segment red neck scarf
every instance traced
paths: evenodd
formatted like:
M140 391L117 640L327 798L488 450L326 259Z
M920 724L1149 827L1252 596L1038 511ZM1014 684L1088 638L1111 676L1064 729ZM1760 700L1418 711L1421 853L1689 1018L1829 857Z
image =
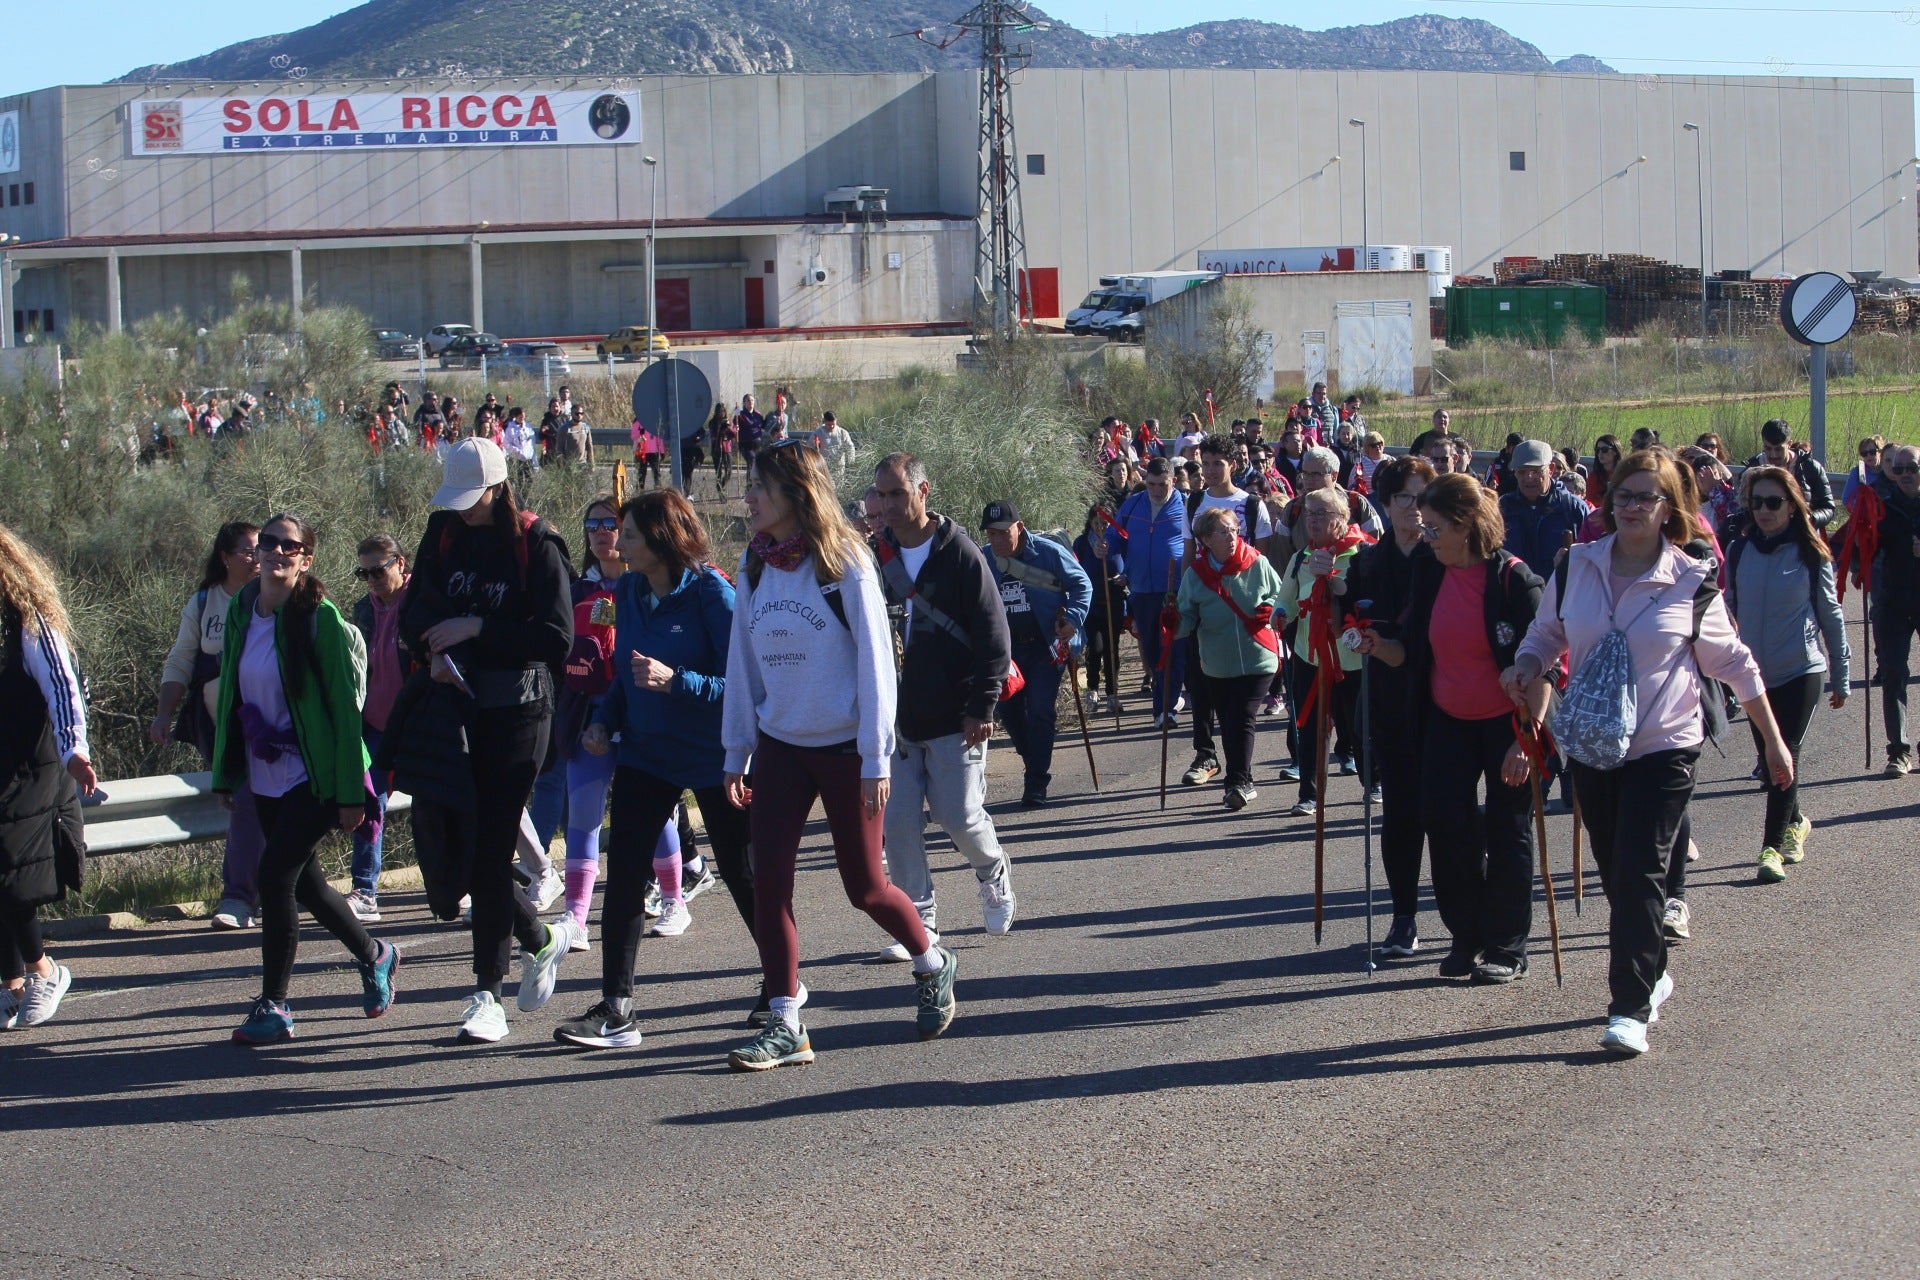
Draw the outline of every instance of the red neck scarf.
M1209 555L1203 551L1194 558L1191 568L1203 585L1220 597L1240 620L1250 638L1267 650L1278 654L1279 648L1278 639L1271 626L1272 606L1264 603L1249 615L1233 597L1224 580L1226 576L1236 576L1249 570L1259 558L1259 554L1246 539L1236 538L1233 552L1223 567L1216 570Z
M1312 714L1322 685L1339 682L1345 678L1335 640L1335 615L1330 582L1334 575L1330 573L1316 578L1309 594L1301 605L1301 617L1306 622L1309 660L1317 667L1317 675L1299 709L1299 723L1305 724ZM1345 534L1329 547L1309 547L1309 554L1314 550L1328 550L1337 558L1359 545L1373 541L1358 527L1350 524Z
M808 549L803 534L797 533L791 538L776 544L766 532L760 532L749 542L749 549L765 563L778 570L789 571L798 567L808 555Z

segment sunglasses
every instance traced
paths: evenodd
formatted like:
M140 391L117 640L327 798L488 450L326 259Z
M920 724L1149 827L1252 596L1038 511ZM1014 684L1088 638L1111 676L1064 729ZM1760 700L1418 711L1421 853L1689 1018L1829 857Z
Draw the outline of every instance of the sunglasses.
M1615 510L1637 510L1654 508L1667 500L1666 494L1658 493L1627 491L1615 491L1611 498Z
M768 453L790 447L799 447L814 448L814 443L810 437L803 436L799 437L789 437L761 446L760 453Z
M288 557L311 553L311 547L294 539L285 539L270 535L261 534L257 539L257 551L261 554L279 553Z
M361 566L353 569L353 575L357 580L365 581L384 573L398 562L399 558L396 554L373 568Z
M1920 474L1920 465L1912 464L1896 464L1885 468L1889 473L1895 475L1911 475Z
M1751 498L1750 504L1754 510L1777 511L1789 505L1786 498L1774 495L1756 496Z
M598 517L583 520L583 526L585 531L589 533L598 532L610 532L617 531L621 523L618 517Z

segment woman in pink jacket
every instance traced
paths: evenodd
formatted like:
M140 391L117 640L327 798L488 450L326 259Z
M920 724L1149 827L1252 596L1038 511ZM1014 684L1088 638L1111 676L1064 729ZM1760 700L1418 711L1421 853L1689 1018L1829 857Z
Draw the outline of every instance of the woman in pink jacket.
M1647 450L1630 454L1615 470L1603 510L1609 536L1569 550L1563 596L1560 574L1550 580L1534 621L1502 680L1511 698L1537 720L1545 717L1549 688L1540 677L1566 655L1575 674L1615 626L1626 636L1635 684L1635 723L1623 763L1605 771L1573 761L1570 767L1611 909L1608 1024L1602 1047L1628 1056L1646 1052L1648 1027L1674 989L1662 927L1668 866L1679 822L1687 806L1704 737L1699 674L1728 682L1764 742L1769 773L1782 788L1793 778L1794 760L1770 711L1758 666L1739 638L1714 582L1716 565L1681 551L1697 531L1694 486L1666 454Z

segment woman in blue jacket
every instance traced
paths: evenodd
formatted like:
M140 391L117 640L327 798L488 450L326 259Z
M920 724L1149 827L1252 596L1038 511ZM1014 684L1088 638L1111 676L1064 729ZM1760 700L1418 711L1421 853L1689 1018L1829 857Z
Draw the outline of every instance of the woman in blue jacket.
M1794 474L1780 467L1751 467L1743 477L1743 508L1750 517L1750 528L1728 544L1727 594L1741 636L1761 668L1767 699L1782 736L1797 758L1819 700L1824 676L1830 706L1839 710L1848 698L1850 657L1830 553L1812 522L1810 510ZM1785 788L1767 779L1765 823L1757 873L1760 882L1777 883L1786 879L1785 864L1801 862L1813 823L1799 810L1798 772Z
M643 493L622 507L618 549L629 570L615 584L614 678L581 742L594 755L615 750L613 735L619 734L611 795L612 834L606 852L607 883L602 908L603 998L578 1019L562 1024L554 1034L564 1043L596 1048L637 1046L643 1039L633 1017L633 983L648 877L658 837L686 789L695 793L719 870L752 935L754 906L748 868L749 818L725 799L720 724L734 601L733 585L709 562L709 539L696 513L676 490ZM764 1023L767 1005L764 992L748 1024Z

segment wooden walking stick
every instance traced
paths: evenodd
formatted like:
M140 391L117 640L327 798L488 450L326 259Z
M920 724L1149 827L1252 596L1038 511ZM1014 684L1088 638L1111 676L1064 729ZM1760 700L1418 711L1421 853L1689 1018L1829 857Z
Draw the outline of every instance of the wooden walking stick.
M1582 863L1583 817L1577 786L1569 782L1569 793L1572 799L1573 833L1572 859L1573 881L1573 899L1577 918L1581 915L1584 892L1584 877Z
M1099 793L1100 783L1092 749L1089 730L1079 683L1078 665L1071 652L1070 641L1056 640L1062 647L1080 730L1089 764L1090 773L1094 790ZM1057 619L1065 619L1065 612L1063 608L1057 611Z
M1542 780L1544 772L1544 757L1536 729L1516 711L1513 715L1515 732L1528 762L1541 875L1545 889L1552 950L1557 985L1565 985L1555 895L1547 846L1545 808Z
M1168 752L1173 700L1171 696L1169 677L1172 661L1171 643L1161 634L1160 678L1161 726L1159 808L1166 809ZM1172 597L1177 587L1178 562L1169 559L1167 597ZM1160 629L1162 620L1156 615L1151 625Z
M1873 674L1870 570L1862 575L1863 648L1866 677L1863 701L1865 721L1865 769L1871 773L1874 761L1872 720L1873 716Z
M1331 698L1331 679L1323 660L1316 668L1316 765L1314 925L1314 938L1316 946L1321 943L1324 923L1324 853L1327 782L1327 755L1329 736L1329 705Z

